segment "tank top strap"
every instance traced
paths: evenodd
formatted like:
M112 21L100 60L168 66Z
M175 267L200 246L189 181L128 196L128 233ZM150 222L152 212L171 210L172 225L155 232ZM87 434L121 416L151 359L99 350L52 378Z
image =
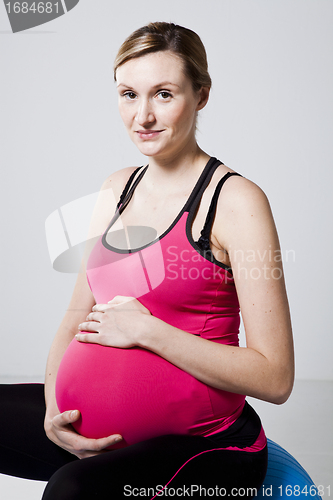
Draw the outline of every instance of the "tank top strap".
M227 172L220 180L217 185L214 192L206 218L204 226L201 231L201 235L197 243L203 250L210 250L210 242L209 238L213 222L215 215L218 198L223 185L229 177L234 176L241 176L241 174L234 172Z
M120 209L120 206L122 210L123 210L130 200L137 185L140 181L146 171L148 167L148 165L144 168L141 166L135 169L130 176L122 192L118 203L117 204L116 211ZM133 180L140 169L143 169L140 174L134 182L132 186L131 185Z
M116 222L119 217L121 213L127 205L130 200L137 185L143 176L148 167L148 165L144 168L141 166L135 169L130 176L121 194L118 202L116 208L115 212L105 232L101 238L105 238L105 235L112 225ZM136 174L141 168L142 170L141 172L134 182L132 186L131 185L134 178Z
M189 212L193 206L196 207L204 191L209 183L211 178L217 167L224 163L214 157L211 157L205 167L201 174L184 207L183 211Z
M207 186L215 170L222 162L218 160L214 157L211 157L207 163L199 178L186 203L183 210L185 211L189 211L192 205L198 197L200 197ZM144 169L142 165L133 171L126 184L120 197L116 210L122 212L129 202L137 185L145 173L148 167L148 164ZM142 169L141 173L140 173L133 183L133 180L140 169Z

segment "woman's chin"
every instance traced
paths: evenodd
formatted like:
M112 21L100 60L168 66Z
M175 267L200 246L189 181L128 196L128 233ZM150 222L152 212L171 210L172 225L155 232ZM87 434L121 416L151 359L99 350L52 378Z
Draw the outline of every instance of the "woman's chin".
M141 154L142 154L148 157L157 157L163 155L163 149L153 144L148 144L148 140L144 143L135 143Z
M136 137L131 137L132 141L141 153L142 154L149 157L162 157L168 154L168 150L171 149L170 145L162 144L161 143L160 139L141 140Z

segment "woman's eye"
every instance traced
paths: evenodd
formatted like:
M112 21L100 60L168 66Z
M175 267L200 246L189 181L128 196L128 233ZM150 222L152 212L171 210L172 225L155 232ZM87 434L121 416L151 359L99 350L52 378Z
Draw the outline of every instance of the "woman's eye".
M126 99L131 100L135 99L136 95L134 92L130 91L126 92L124 92L123 95Z
M165 91L162 91L157 94L157 95L161 97L164 101L165 100L172 97L172 96L169 92Z

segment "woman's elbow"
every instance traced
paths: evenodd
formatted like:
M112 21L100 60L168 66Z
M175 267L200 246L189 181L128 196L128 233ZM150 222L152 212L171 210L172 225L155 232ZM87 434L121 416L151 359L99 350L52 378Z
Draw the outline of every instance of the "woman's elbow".
M270 385L270 394L269 401L274 404L281 405L287 401L292 391L294 383L294 370L285 371L285 372L279 376L274 377L274 381Z

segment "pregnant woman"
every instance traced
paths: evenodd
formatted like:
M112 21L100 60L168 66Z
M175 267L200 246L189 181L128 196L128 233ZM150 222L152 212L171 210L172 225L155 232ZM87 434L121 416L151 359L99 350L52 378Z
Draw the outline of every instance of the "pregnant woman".
M160 496L253 497L265 477L267 458L266 438L259 417L245 400L246 395L281 405L288 398L293 384L293 349L290 319L277 234L267 198L256 185L200 149L195 138L197 114L207 104L211 85L204 46L194 31L169 23L153 23L134 32L122 45L116 58L114 70L121 116L131 139L148 161L147 165L122 169L110 175L104 184L91 221L91 233L101 235L84 260L84 273L79 273L70 305L52 345L48 359L45 384L3 385L0 389L1 406L0 427L0 471L6 474L48 481L43 500L118 499L133 496L152 498ZM246 334L246 349L237 345L241 310Z

